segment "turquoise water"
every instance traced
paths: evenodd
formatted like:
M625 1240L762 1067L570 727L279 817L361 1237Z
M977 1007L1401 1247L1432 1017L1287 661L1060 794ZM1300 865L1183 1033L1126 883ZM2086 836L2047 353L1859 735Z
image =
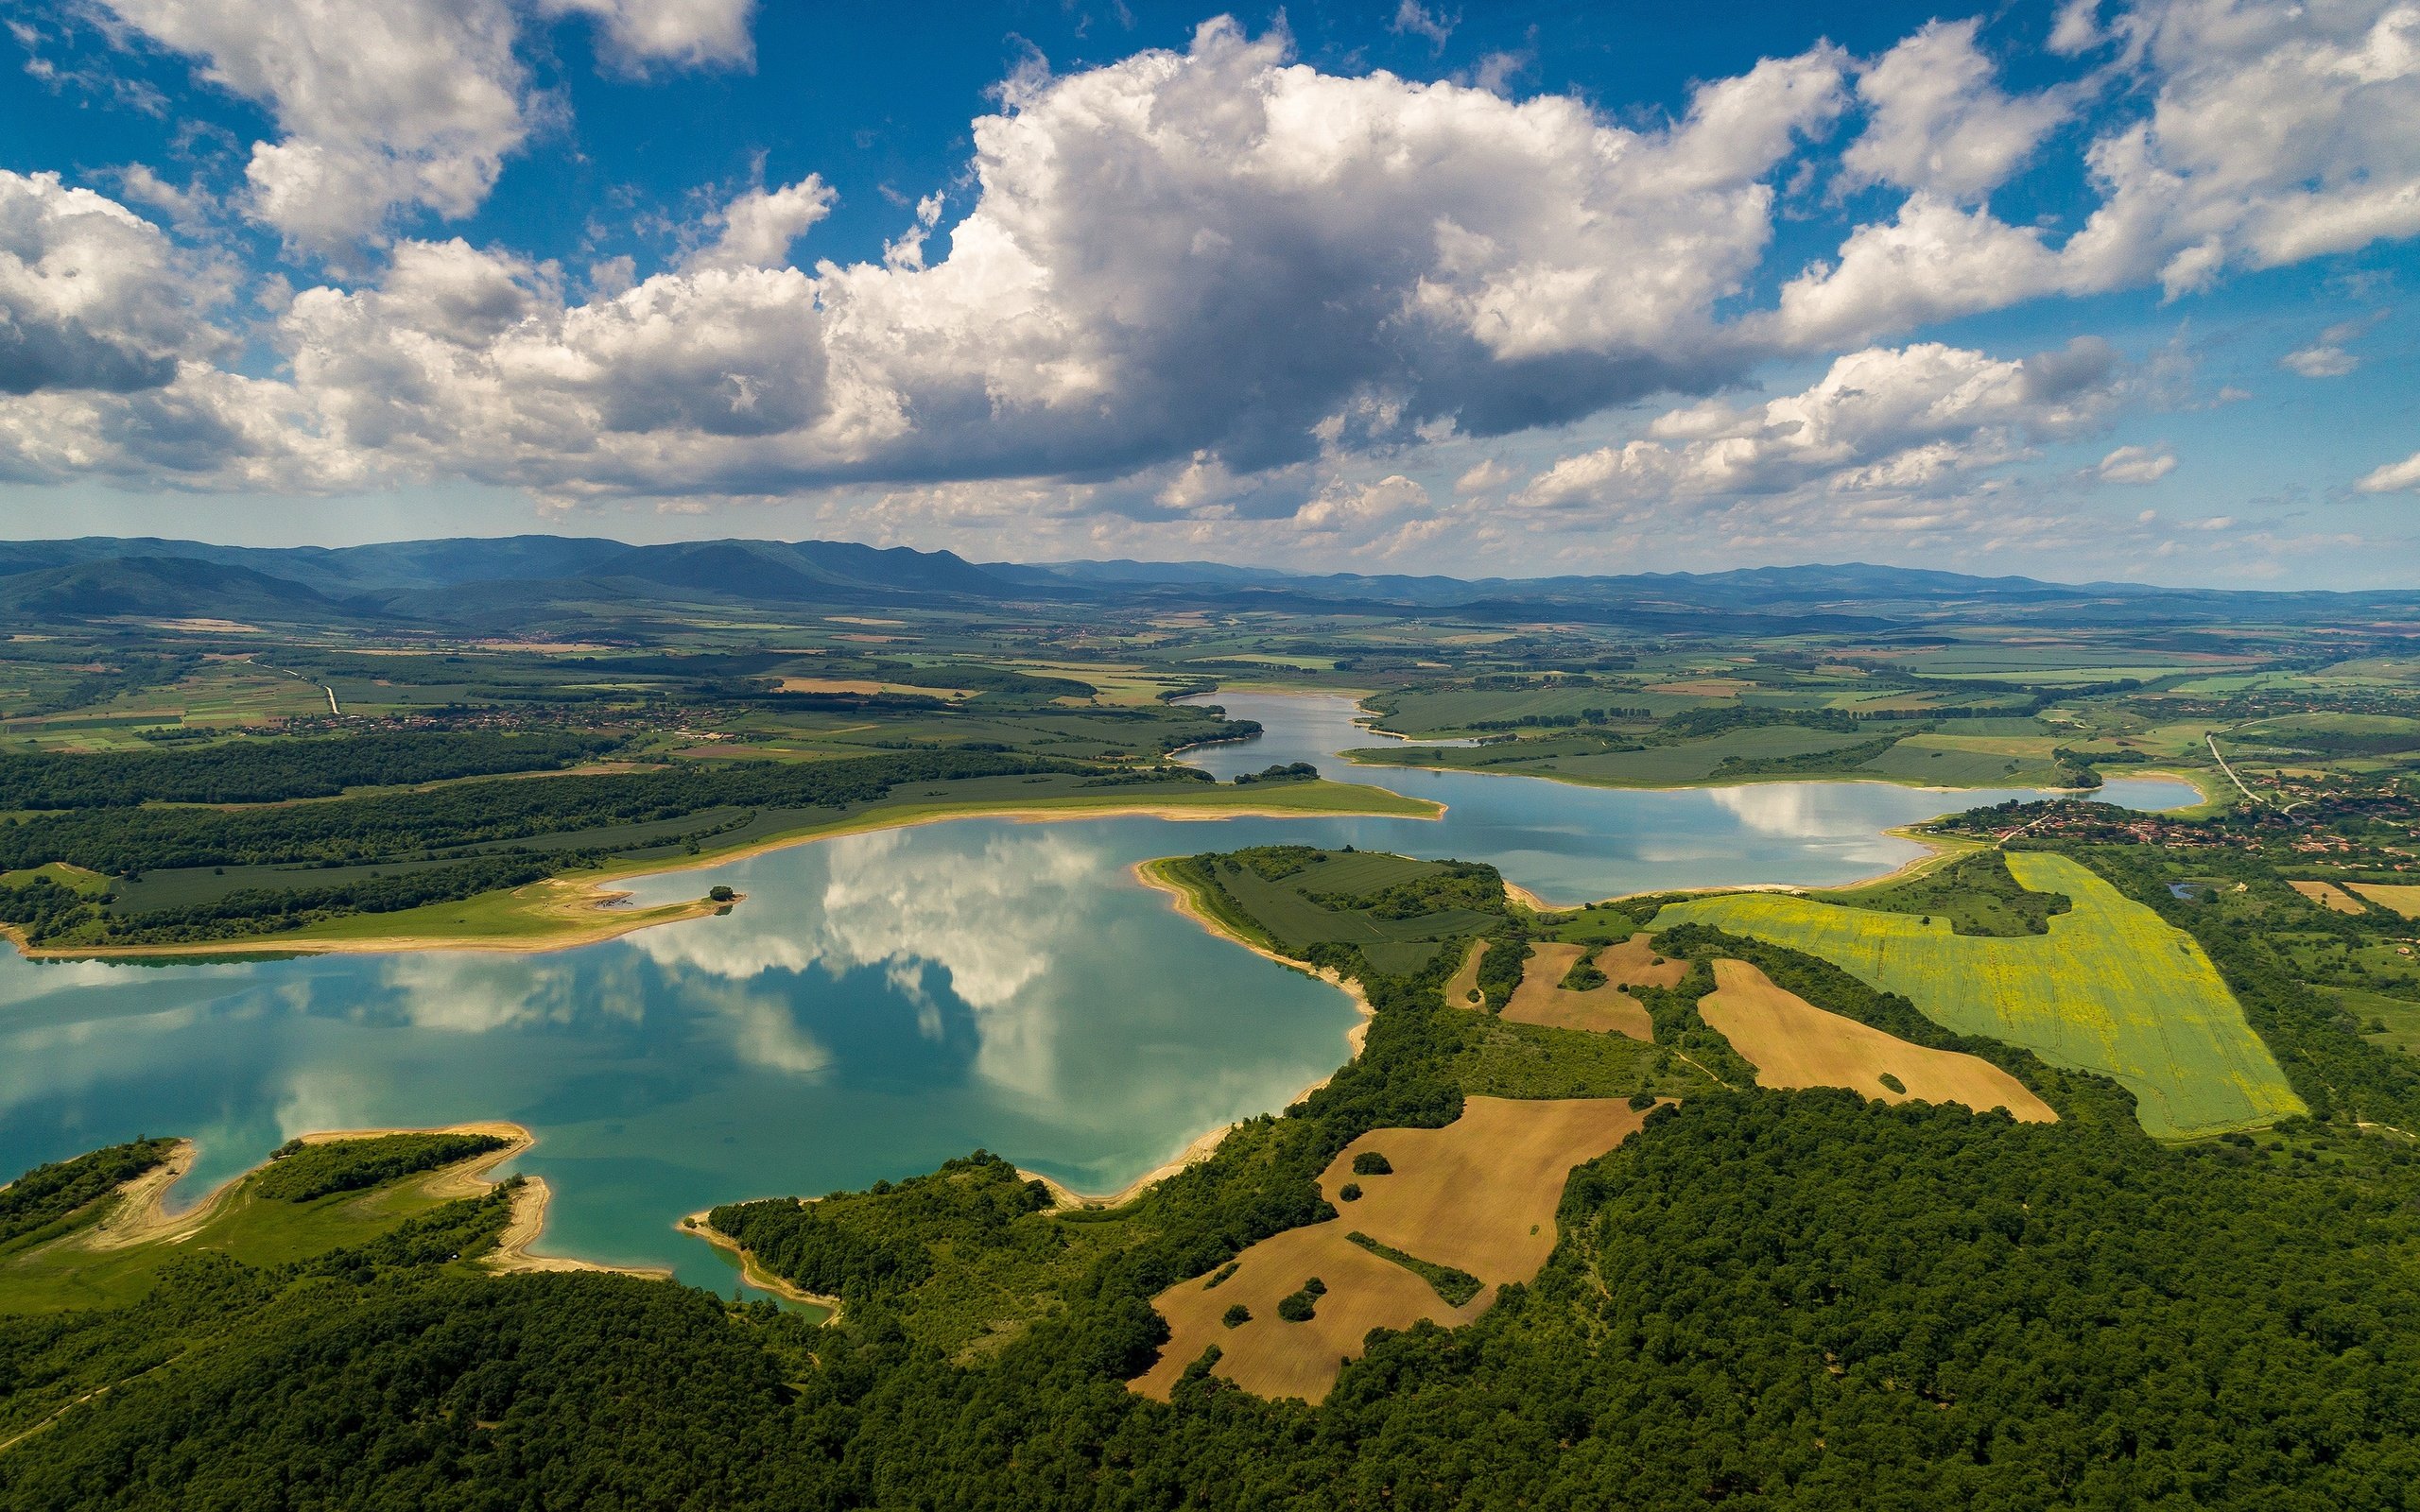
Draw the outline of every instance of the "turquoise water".
M1487 860L1550 901L1568 902L1655 887L1756 882L1837 883L1888 869L1916 851L1880 830L2013 793L1938 794L1880 784L1789 783L1672 792L1598 791L1528 779L1348 768L1329 753L1370 741L1344 699L1226 696L1220 702L1269 728L1262 740L1195 753L1219 774L1299 759L1450 804L1444 820L1097 818L1039 825L980 818L837 838L637 884L642 898L689 898L722 881L750 895L735 912L544 955L432 952L212 965L0 962L0 1172L143 1134L188 1134L201 1148L187 1196L248 1167L295 1132L508 1118L532 1127L541 1142L511 1168L544 1177L556 1192L542 1251L674 1268L684 1280L729 1288L733 1273L714 1251L673 1231L679 1216L720 1200L863 1186L983 1146L1089 1193L1115 1191L1214 1126L1282 1107L1340 1062L1355 1012L1336 990L1204 933L1131 878L1133 863L1163 855L1288 839ZM2111 782L2109 797L2140 808L2193 801L2181 783Z

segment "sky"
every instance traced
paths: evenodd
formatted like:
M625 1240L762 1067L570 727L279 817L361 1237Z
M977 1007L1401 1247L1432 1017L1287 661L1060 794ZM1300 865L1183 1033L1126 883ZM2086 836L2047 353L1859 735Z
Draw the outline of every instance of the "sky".
M2411 586L2420 559L2420 7L2408 0L2059 0L1975 10L1880 4L1523 5L1416 0L1233 9L1086 0L907 6L686 0L17 0L0 25L0 536L143 534L268 545L551 531L640 541L729 536L859 540L1011 559L1208 559L1311 570L1529 576L1862 560L1979 573L2249 588Z

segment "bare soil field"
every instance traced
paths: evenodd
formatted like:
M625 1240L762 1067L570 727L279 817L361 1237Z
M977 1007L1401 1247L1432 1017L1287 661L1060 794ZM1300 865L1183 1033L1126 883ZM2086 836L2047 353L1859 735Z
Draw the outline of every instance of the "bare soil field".
M1757 1085L1769 1088L1844 1087L1881 1100L1956 1103L1978 1110L2002 1107L2020 1122L2056 1122L2056 1112L2006 1071L1970 1055L1922 1047L1814 1005L1775 985L1756 966L1727 959L1715 962L1717 989L1699 1001L1699 1012L1757 1070ZM1896 1091L1880 1080L1885 1074L1893 1076L1904 1090Z
M2293 881L2288 885L2308 900L2330 911L2349 915L2359 915L2367 912L2359 902L2334 884L2321 881Z
M1449 1326L1472 1320L1491 1305L1500 1284L1532 1279L1556 1244L1555 1211L1572 1167L1617 1146L1642 1125L1648 1112L1615 1099L1547 1101L1471 1097L1461 1119L1442 1129L1375 1129L1351 1143L1321 1177L1322 1191L1340 1210L1340 1218L1273 1236L1243 1251L1227 1280L1212 1285L1217 1274L1182 1282L1154 1298L1173 1333L1153 1368L1131 1383L1134 1390L1165 1400L1187 1366L1214 1343L1222 1350L1213 1373L1258 1395L1322 1400L1346 1360L1360 1354L1371 1328L1406 1329L1423 1317ZM1346 1236L1356 1232L1430 1263L1469 1272L1486 1286L1461 1308L1449 1307L1422 1277L1355 1244ZM1280 1318L1277 1304L1316 1276L1326 1285L1310 1320L1297 1323ZM1367 1151L1384 1156L1392 1174L1355 1174L1354 1161ZM1250 1311L1251 1321L1228 1329L1220 1318L1238 1302ZM1347 1183L1361 1189L1358 1200L1341 1200Z
M1621 1034L1642 1041L1652 1040L1651 1021L1644 1006L1623 988L1630 984L1675 987L1687 971L1686 962L1673 960L1657 967L1647 936L1643 935L1597 952L1596 964L1609 978L1605 986L1582 991L1566 990L1558 985L1588 950L1582 945L1539 941L1525 965L1523 980L1503 1012L1506 1020L1549 1027Z

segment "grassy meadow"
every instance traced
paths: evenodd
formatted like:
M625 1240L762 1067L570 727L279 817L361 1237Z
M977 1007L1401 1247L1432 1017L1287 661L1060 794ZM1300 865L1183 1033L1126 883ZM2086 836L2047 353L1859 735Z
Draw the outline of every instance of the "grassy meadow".
M1738 894L1686 901L1662 909L1656 927L1694 922L1769 940L1827 959L1880 989L1903 993L1928 1016L1955 1030L2020 1044L2054 1063L2108 1074L2135 1094L2140 1123L2157 1138L2186 1138L2271 1124L2305 1109L2197 942L2073 860L2046 852L2013 852L2007 861L2017 881L2029 889L2066 895L2073 909L2047 919L2048 934L1984 938L1954 934L1948 920L1856 908L1781 894Z

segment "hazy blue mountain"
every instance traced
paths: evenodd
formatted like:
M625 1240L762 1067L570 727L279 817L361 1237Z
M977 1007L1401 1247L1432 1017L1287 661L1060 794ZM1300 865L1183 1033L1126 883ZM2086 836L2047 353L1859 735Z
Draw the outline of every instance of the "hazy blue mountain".
M16 571L0 577L0 611L23 620L99 619L115 617L261 619L283 623L357 619L376 611L336 602L302 583L240 566L182 557L139 556L77 561L62 565Z
M344 548L241 548L144 538L0 542L0 610L33 621L141 615L504 630L599 628L639 605L683 603L777 608L1109 604L1235 610L1260 609L1307 613L1434 612L1482 625L1558 622L1624 626L1663 634L1717 628L1765 633L1823 630L1885 634L1975 611L2038 625L2131 625L2185 635L2197 624L2420 620L2420 593L2250 593L2100 582L2078 585L1851 563L1618 576L1461 579L1440 576L1308 574L1204 562L1084 561L975 564L955 554L831 541L713 541L636 546L603 539L528 536L394 542Z

